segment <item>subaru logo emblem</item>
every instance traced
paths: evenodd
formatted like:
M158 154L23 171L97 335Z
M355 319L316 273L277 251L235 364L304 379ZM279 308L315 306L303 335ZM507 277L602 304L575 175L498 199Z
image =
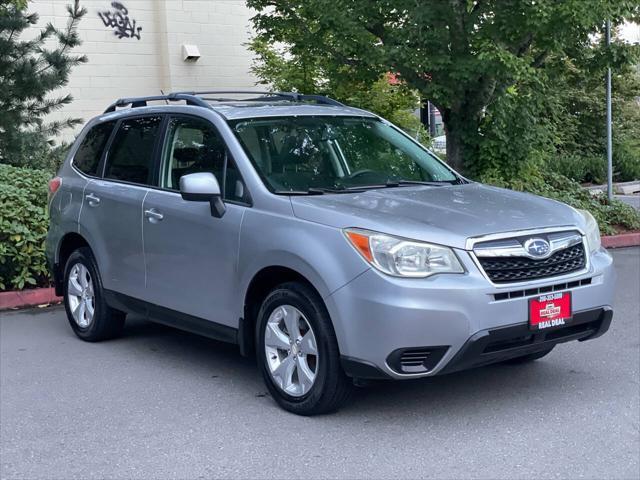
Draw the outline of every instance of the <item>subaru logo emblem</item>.
M550 251L550 245L548 241L544 239L540 238L532 238L527 240L524 244L524 248L528 255L535 258L542 258L548 255Z

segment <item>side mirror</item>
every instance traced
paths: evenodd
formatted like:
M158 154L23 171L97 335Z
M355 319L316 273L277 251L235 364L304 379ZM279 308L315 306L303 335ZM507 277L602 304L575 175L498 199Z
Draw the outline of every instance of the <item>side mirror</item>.
M221 218L225 212L225 206L222 200L220 187L216 178L212 173L205 172L195 173L182 176L179 181L180 187L180 192L183 199L187 201L209 202L211 209L211 215L217 218Z

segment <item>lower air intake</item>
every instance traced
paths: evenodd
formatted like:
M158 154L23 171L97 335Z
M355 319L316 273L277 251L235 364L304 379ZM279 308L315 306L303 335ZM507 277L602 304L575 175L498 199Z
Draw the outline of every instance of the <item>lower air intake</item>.
M399 349L391 353L387 358L387 363L389 367L398 373L405 374L426 373L433 369L442 358L448 349L446 346L440 346L436 347L422 347Z

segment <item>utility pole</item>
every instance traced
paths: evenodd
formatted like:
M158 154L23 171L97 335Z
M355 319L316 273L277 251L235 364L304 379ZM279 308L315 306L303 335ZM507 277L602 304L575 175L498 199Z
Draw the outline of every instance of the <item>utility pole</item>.
M607 142L607 191L608 199L612 201L613 197L612 170L613 170L612 163L612 128L611 83L611 67L608 65L606 77L606 120ZM607 20L606 25L606 43L607 51L609 54L610 40L611 42L610 20Z
M429 123L430 135L433 139L436 135L437 131L436 127L436 122L435 107L430 101L429 103Z
M427 127L430 137L433 138L436 136L435 109L434 105L428 100L421 104L420 113L420 119L423 125Z

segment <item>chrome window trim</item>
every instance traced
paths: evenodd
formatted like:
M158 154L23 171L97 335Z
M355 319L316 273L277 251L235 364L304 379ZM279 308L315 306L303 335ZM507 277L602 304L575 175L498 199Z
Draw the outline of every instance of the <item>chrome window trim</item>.
M466 250L475 265L484 278L494 287L499 289L514 288L518 288L524 285L538 286L547 283L553 283L585 275L591 271L591 254L589 250L584 231L580 227L573 225L566 226L541 228L498 233L469 238L466 241ZM494 283L489 277L480 263L478 258L473 249L474 245L482 242L505 239L516 237L550 233L563 232L575 231L579 232L581 236L581 240L585 253L585 268L578 271L559 276L555 276L532 280L525 280L516 282L504 283Z

